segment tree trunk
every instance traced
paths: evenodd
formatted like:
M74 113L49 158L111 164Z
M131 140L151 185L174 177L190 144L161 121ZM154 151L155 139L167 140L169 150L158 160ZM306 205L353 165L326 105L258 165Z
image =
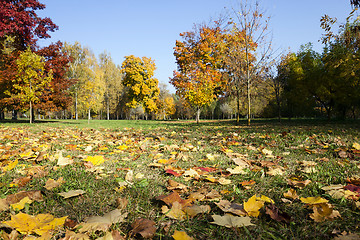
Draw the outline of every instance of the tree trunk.
M78 120L78 100L77 91L75 94L75 119Z
M88 113L88 124L90 124L91 114L91 109L89 106Z
M109 107L110 103L109 105L109 99L107 95L107 120L110 120L110 105Z
M196 115L196 123L199 124L200 118L201 109L199 108L197 108Z
M30 125L33 121L33 116L32 105L32 101L30 101L30 121L29 119Z

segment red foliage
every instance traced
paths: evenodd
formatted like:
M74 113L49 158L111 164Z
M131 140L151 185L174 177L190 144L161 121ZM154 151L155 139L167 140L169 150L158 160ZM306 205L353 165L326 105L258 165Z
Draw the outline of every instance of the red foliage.
M16 44L18 50L24 50L28 46L32 46L36 44L37 38L48 38L51 36L47 33L50 31L58 30L58 26L53 23L50 18L41 18L34 12L37 10L41 10L45 8L45 5L38 2L38 0L0 0L0 39L5 37L6 35L11 36L16 36Z

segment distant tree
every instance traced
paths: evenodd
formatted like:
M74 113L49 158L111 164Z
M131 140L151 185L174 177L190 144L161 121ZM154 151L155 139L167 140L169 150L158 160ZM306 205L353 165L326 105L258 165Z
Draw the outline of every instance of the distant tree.
M48 18L42 18L37 15L36 11L45 9L45 5L36 0L0 0L0 87L0 113L4 108L11 109L17 109L19 102L3 92L14 92L12 84L16 77L17 73L17 68L16 59L19 57L20 53L30 47L35 50L37 41L39 38L44 39L50 37L49 32L55 31L58 27Z
M159 84L159 86L160 92L159 97L156 102L157 106L157 112L156 110L157 119L161 119L165 120L166 119L170 116L174 114L176 110L175 106L175 102L173 97L172 94L170 94L165 84Z
M176 41L176 45L174 53L178 67L178 71L174 71L173 78L169 81L176 88L177 94L186 100L192 106L196 109L196 122L199 123L200 114L202 107L206 106L212 102L222 91L224 86L223 75L221 71L223 67L222 54L224 50L224 35L219 23L215 22L215 27L203 26L197 26L193 31L180 34L184 40L182 41Z
M13 84L14 89L16 89L16 94L10 93L8 94L16 99L19 99L20 103L25 104L26 107L29 103L30 117L30 124L33 120L33 104L39 101L39 97L44 89L49 84L53 77L51 69L48 73L45 70L45 62L44 58L34 53L29 48L22 53L21 53L17 61L16 60L18 73L16 78Z
M233 80L238 92L242 87L242 85L246 85L247 99L247 104L248 126L251 122L252 109L251 100L252 89L257 79L259 79L260 75L263 75L270 61L273 57L272 42L269 38L269 19L260 8L258 2L253 3L250 1L241 1L239 8L234 8L231 15L232 21L232 25L233 39L235 36L235 42L238 42L242 44L232 44L228 55L230 59L228 62L237 64L234 66L230 67L230 72L233 73Z
M141 105L145 110L146 116L151 113L157 111L156 101L158 98L160 91L158 85L158 80L154 76L154 72L156 68L155 63L151 58L144 57L140 58L133 55L129 55L131 56L126 56L124 61L122 64L121 70L124 75L123 84L125 89L124 90L126 93L126 106L129 108L135 108Z
M37 54L44 57L45 61L45 70L49 72L51 70L53 74L53 78L47 88L45 88L38 102L35 107L44 111L55 111L66 110L71 106L72 102L72 98L70 94L69 90L76 82L76 80L69 78L66 73L68 69L70 61L70 57L63 51L63 44L59 41L56 43L54 43L37 51Z
M123 75L120 68L116 66L112 59L110 54L105 52L99 55L99 63L100 67L104 73L103 78L105 84L104 99L104 107L106 110L106 117L108 121L110 118L110 113L115 113L117 110L118 104L122 95L123 87L122 83Z

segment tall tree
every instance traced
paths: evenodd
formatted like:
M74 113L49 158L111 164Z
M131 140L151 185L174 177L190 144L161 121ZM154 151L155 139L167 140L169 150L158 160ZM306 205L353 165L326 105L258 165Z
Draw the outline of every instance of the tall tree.
M215 22L215 27L203 26L199 26L195 27L194 31L182 33L183 41L176 41L176 45L174 53L178 67L178 71L174 71L173 78L169 81L176 88L177 94L186 100L192 106L196 109L196 122L199 123L201 108L211 103L222 91L224 87L224 80L222 72L223 66L222 55L224 51L224 34L219 22Z
M0 83L1 87L0 98L1 112L4 108L13 109L17 109L18 101L3 93L4 91L11 92L15 92L12 89L12 83L15 79L17 72L17 68L16 59L19 57L20 53L30 47L34 50L36 47L36 43L39 38L44 39L50 37L49 32L55 31L58 27L48 18L42 18L37 15L36 11L45 9L45 5L36 0L0 0L0 71Z
M241 2L238 8L234 8L231 15L233 29L232 30L237 37L243 42L240 48L234 48L237 54L229 55L232 57L241 58L236 62L240 65L238 68L239 72L235 75L240 79L246 84L247 97L247 105L248 125L251 125L251 95L252 85L260 76L266 70L267 66L273 55L272 42L269 38L269 19L261 9L257 1L253 3L254 2L246 0Z
M151 58L144 57L140 58L133 55L129 55L131 56L126 56L121 68L124 75L123 84L125 88L126 94L126 106L130 108L135 108L139 105L143 107L147 115L148 114L157 111L156 101L158 98L160 91L158 85L158 80L154 76L154 72L156 68L155 63Z
M70 61L70 57L63 51L63 44L59 41L52 44L37 51L37 54L44 57L45 61L45 67L46 71L53 71L53 78L48 87L49 88L44 89L43 93L40 97L40 101L36 104L36 108L44 111L49 111L53 112L56 111L65 110L72 105L72 98L70 94L69 89L75 84L75 80L68 77L66 73L69 66Z
M87 58L90 54L90 49L81 46L80 42L76 42L73 44L65 43L63 51L71 58L71 62L67 71L67 77L74 80L76 84L73 84L69 90L74 99L74 116L77 121L78 119L79 111L79 93L85 82L86 76L86 70Z
M52 79L53 78L51 69L48 73L45 70L45 62L44 58L34 53L28 48L27 50L20 54L19 59L16 61L18 73L16 78L14 82L14 87L18 92L15 94L8 93L13 97L19 99L22 104L29 104L30 114L30 123L32 123L33 117L33 103L37 102L42 92Z
M119 104L123 89L122 81L123 75L121 72L120 68L117 67L113 61L110 54L105 52L99 55L99 65L103 72L103 79L105 84L105 88L104 97L107 120L109 120L111 112L115 113Z

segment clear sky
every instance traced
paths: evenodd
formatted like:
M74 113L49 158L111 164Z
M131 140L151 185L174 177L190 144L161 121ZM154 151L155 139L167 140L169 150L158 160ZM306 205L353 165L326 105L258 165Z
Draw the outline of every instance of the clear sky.
M208 22L210 18L214 18L235 6L237 1L232 0L106 0L39 0L46 5L46 10L38 11L38 15L49 17L59 26L59 30L51 34L52 38L48 40L39 42L43 45L47 45L51 42L62 41L72 43L77 41L93 50L96 55L106 51L111 54L114 62L120 66L125 56L131 55L150 57L155 60L157 68L155 75L161 83L167 83L176 67L173 49L176 40L181 40L179 34L186 31L190 31L195 23ZM274 43L277 48L296 52L303 43L312 42L316 51L321 51L322 45L318 42L323 31L320 27L320 18L325 14L338 18L341 23L351 11L350 0L261 0L261 6L271 18L270 28L272 29ZM169 90L174 93L174 88L169 85Z

